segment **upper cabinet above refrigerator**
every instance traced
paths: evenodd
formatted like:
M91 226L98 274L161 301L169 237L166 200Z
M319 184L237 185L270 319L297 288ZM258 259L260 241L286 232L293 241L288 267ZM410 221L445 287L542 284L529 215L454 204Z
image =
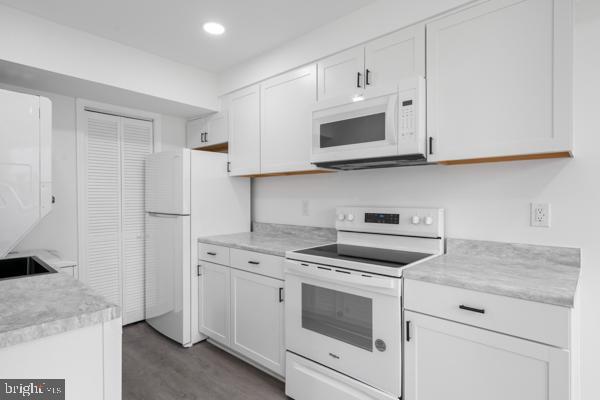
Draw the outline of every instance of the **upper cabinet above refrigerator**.
M436 20L427 25L427 128L431 146L429 160L450 163L471 161L569 156L572 148L572 5L570 0L492 0Z
M318 101L341 100L350 100L353 96L364 94L368 96L369 90L392 87L407 78L418 76L425 77L425 28L422 23L385 36L360 46L333 55L318 62Z

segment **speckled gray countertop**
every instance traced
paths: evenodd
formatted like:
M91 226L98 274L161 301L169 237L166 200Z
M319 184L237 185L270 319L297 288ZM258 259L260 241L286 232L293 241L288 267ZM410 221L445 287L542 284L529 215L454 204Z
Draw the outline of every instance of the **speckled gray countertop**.
M95 293L88 287L67 274L58 272L11 279L0 280L0 348L10 346L48 336L112 320L120 316L119 307L106 301L103 297Z
M301 226L260 223L253 222L253 232L248 232L223 235L202 237L198 239L199 242L204 243L251 251L278 256L285 257L286 251L312 247L334 242L336 241L336 230L329 228L322 228Z
M447 254L408 268L403 273L404 278L451 286L549 304L573 308L580 272L580 249L571 248L540 246L469 240L447 239Z

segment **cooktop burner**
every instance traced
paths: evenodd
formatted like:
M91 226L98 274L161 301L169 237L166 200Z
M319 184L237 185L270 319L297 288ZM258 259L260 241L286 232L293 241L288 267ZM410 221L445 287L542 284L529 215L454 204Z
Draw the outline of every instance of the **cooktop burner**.
M293 253L324 257L333 259L350 261L378 265L395 268L400 268L430 256L431 254L415 252L368 247L339 244L331 244L297 251Z

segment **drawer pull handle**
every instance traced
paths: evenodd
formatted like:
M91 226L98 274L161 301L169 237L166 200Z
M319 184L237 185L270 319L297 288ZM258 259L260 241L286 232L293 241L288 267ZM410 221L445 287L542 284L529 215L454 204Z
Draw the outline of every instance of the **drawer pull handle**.
M259 265L261 263L258 261L248 261L249 264L255 265Z
M467 306L463 305L459 305L459 308L463 310L474 312L478 313L483 314L485 313L485 309L480 309Z
M218 254L215 252L207 252L207 254L212 256L216 256Z

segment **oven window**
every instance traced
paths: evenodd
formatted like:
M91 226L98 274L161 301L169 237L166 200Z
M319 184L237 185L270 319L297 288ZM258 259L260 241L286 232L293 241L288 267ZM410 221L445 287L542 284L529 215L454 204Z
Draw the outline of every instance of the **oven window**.
M302 288L302 327L315 332L371 352L373 351L373 320L372 299L303 283Z
M379 113L361 117L321 124L320 127L320 147L324 148L372 142L385 140L385 113Z

